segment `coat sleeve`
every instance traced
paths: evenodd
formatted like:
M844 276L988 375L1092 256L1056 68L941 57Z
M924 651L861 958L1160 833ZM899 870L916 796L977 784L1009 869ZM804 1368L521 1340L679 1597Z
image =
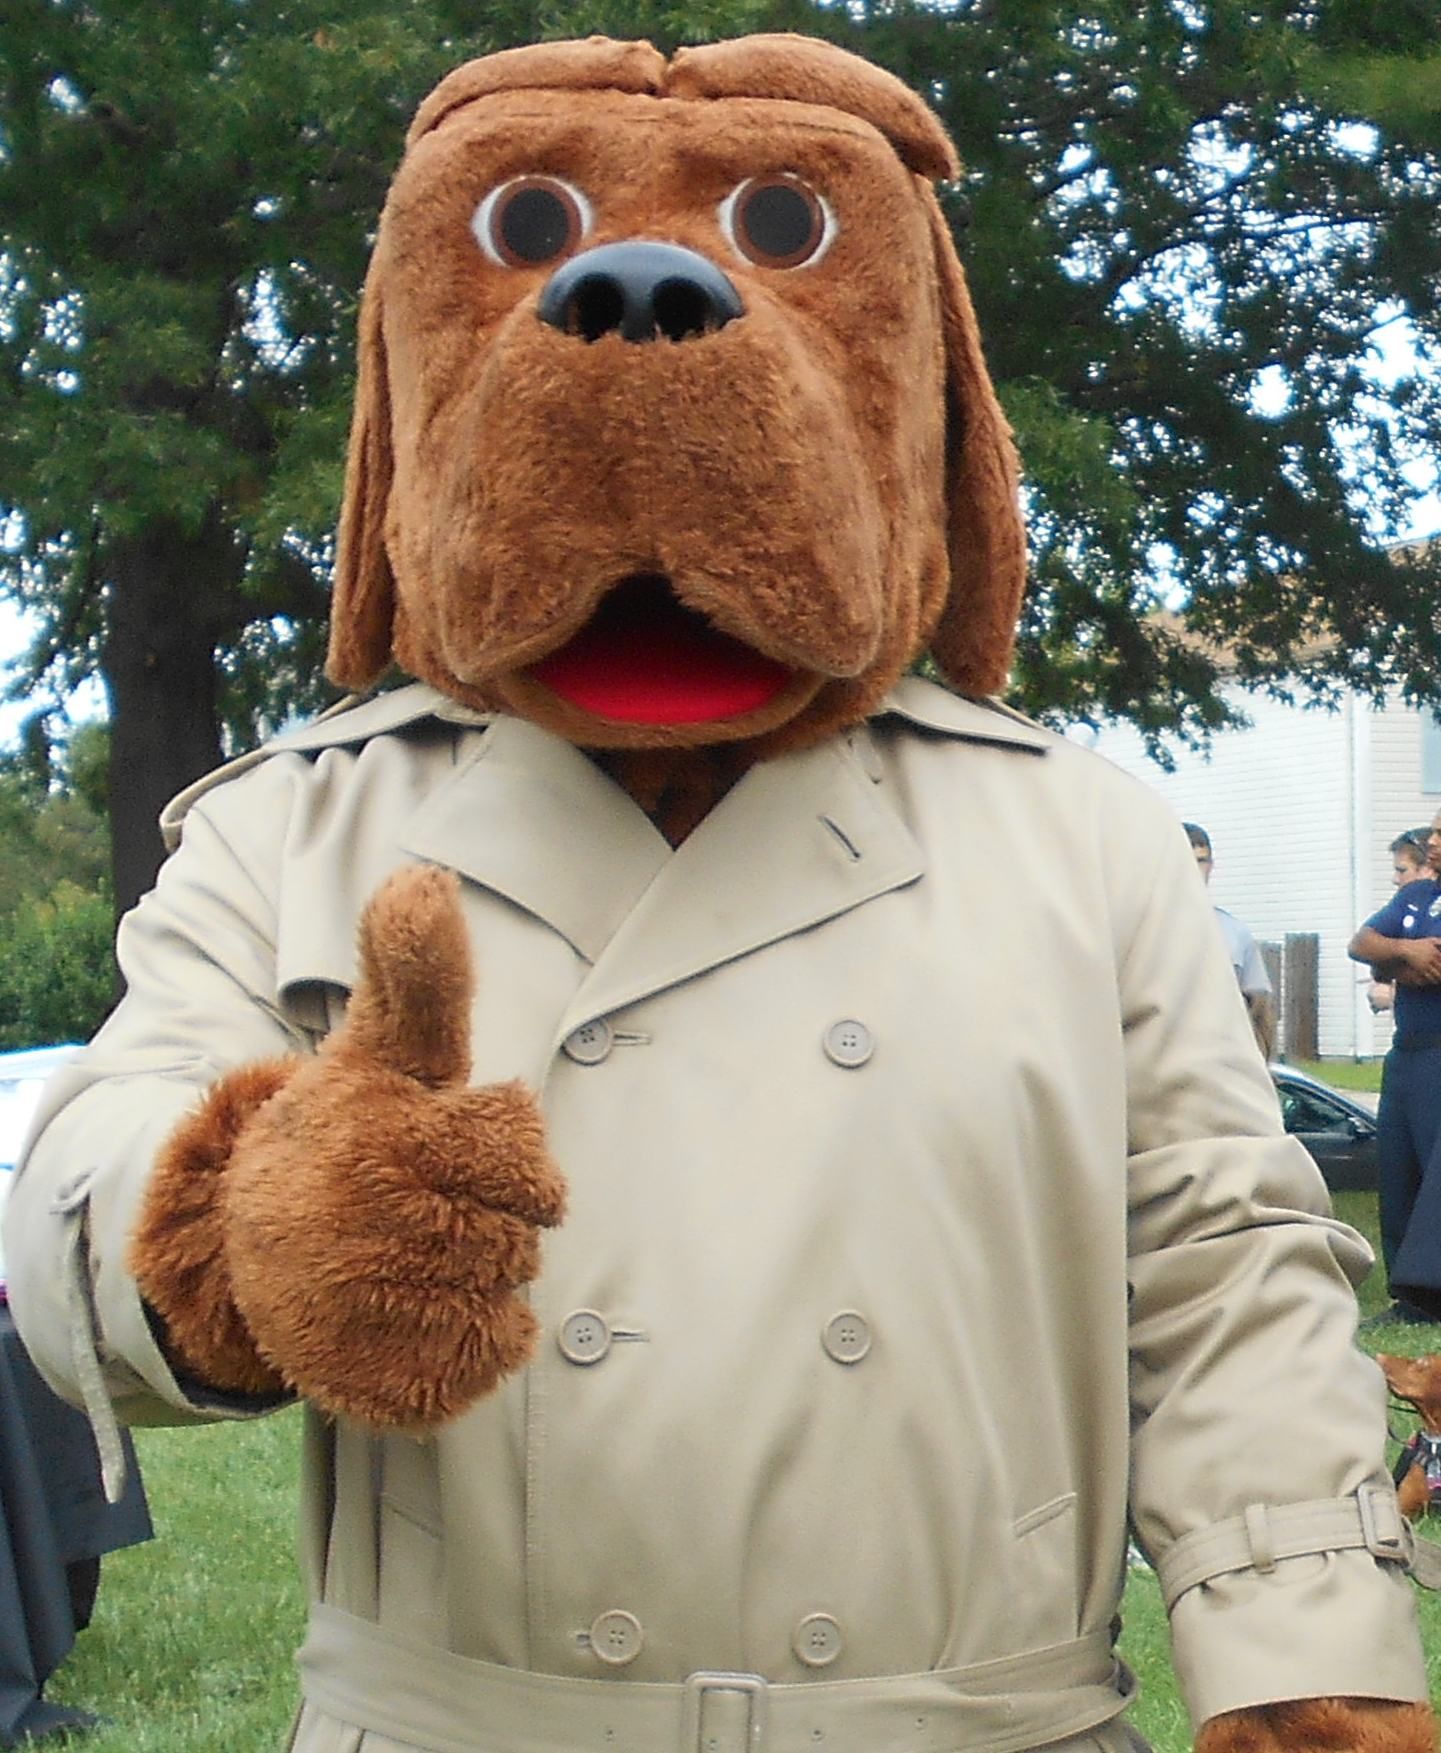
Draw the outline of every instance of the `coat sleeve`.
M275 875L293 794L309 763L284 755L208 795L186 818L181 846L163 868L156 889L123 921L117 948L127 994L84 1052L48 1086L5 1213L9 1297L18 1329L40 1371L60 1395L88 1409L100 1435L109 1402L122 1423L150 1423L248 1415L284 1402L209 1395L198 1384L178 1382L161 1351L125 1261L129 1236L157 1149L210 1083L231 1066L312 1048L314 1042L281 1005L275 977Z
M1176 1594L1171 1610L1174 1668L1194 1721L1261 1702L1330 1695L1422 1700L1428 1691L1408 1578L1399 1564L1363 1545L1346 1546L1333 1530L1356 1520L1362 1499L1381 1521L1380 1535L1402 1536L1384 1456L1386 1399L1379 1368L1355 1345L1355 1286L1372 1263L1363 1238L1332 1218L1324 1182L1299 1143L1283 1135L1274 1094L1182 836L1171 823L1134 867L1136 899L1120 949L1128 1085L1133 1521L1139 1540L1169 1586L1221 1555L1227 1567ZM1270 1547L1300 1526L1314 1527L1313 1550L1274 1559ZM1330 1507L1297 1515L1299 1503Z

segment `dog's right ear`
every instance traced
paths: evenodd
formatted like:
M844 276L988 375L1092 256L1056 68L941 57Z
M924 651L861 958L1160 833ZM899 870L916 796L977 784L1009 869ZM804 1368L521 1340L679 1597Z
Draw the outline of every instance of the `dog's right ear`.
M358 333L358 379L350 435L331 601L327 675L339 686L357 692L370 687L391 660L396 586L385 544L385 530L393 473L391 414L379 278L372 265L363 296Z

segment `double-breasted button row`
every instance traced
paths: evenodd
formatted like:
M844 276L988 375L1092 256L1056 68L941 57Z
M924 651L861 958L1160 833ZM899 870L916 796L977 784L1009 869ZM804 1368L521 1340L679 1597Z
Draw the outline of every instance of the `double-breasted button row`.
M595 1656L609 1667L629 1666L643 1650L645 1639L644 1629L635 1614L616 1608L597 1614L586 1634L586 1640ZM798 1659L807 1666L817 1668L830 1666L842 1652L843 1638L839 1622L831 1615L817 1612L805 1616L796 1624L791 1637L791 1647Z
M825 1056L834 1064L844 1069L856 1069L866 1064L874 1054L874 1038L868 1026L857 1019L842 1019L828 1026L823 1033L821 1045ZM575 1063L587 1066L599 1065L609 1058L616 1045L622 1042L643 1042L647 1037L621 1035L603 1017L581 1025L569 1033L562 1043L562 1052Z
M597 1364L608 1355L616 1338L643 1338L644 1334L635 1329L624 1329L619 1335L603 1314L592 1309L580 1309L568 1315L556 1331L556 1343L563 1356L572 1364L586 1366ZM839 1364L856 1365L869 1353L872 1343L871 1327L863 1314L847 1309L833 1316L822 1329L821 1344L828 1356Z

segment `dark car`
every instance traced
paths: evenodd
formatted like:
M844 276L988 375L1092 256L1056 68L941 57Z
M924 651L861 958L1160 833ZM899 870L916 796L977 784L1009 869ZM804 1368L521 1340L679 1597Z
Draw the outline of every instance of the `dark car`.
M1269 1068L1279 1096L1285 1129L1307 1147L1332 1191L1377 1190L1377 1127L1375 1113L1363 1103L1288 1066L1275 1063Z

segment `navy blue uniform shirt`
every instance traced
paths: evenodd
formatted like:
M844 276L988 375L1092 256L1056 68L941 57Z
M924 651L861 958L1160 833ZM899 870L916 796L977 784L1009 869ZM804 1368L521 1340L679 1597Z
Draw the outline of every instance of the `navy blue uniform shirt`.
M1387 938L1408 939L1441 936L1441 881L1427 877L1409 883L1397 890L1390 901L1366 922L1367 926ZM1396 1036L1441 1034L1441 986L1418 987L1398 983L1395 988L1394 1011Z

